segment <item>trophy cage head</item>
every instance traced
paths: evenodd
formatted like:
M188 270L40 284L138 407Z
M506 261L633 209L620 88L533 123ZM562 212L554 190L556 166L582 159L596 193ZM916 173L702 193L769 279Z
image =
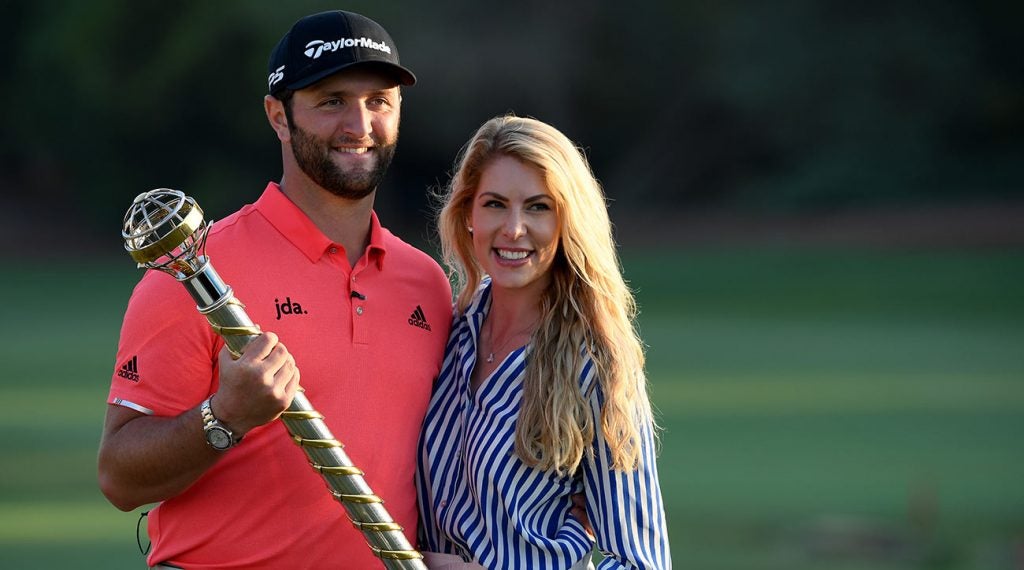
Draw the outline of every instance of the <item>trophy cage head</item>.
M204 253L209 226L204 220L202 211L194 199L177 190L160 188L138 194L125 215L122 232L125 248L140 267L160 270L179 278L191 276L200 269L205 262Z

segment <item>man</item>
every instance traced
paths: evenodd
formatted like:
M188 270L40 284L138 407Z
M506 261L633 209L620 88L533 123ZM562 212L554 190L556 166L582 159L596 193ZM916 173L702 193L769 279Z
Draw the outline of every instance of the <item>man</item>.
M124 319L98 463L101 490L115 506L125 511L160 501L149 517L152 566L214 568L381 568L363 539L278 419L300 385L355 464L414 545L417 519L413 482L418 433L450 328L451 287L436 262L383 229L373 211L374 195L395 150L400 116L401 86L413 85L416 77L399 63L397 47L382 26L358 14L336 11L304 17L283 37L271 55L265 113L282 146L283 173L280 183L270 183L258 200L212 226L206 252L253 320L268 329L234 361L179 283L160 272L147 272L134 291ZM231 438L213 437L227 429Z

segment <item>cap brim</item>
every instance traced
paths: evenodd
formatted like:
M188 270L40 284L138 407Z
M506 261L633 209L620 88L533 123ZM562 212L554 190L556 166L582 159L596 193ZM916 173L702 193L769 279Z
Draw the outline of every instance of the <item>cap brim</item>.
M314 84L345 69L360 67L367 68L375 68L379 70L385 75L391 75L399 85L408 86L414 85L417 80L414 74L405 67L393 63L382 61L360 61L347 63L332 67L284 86L284 89L299 90Z

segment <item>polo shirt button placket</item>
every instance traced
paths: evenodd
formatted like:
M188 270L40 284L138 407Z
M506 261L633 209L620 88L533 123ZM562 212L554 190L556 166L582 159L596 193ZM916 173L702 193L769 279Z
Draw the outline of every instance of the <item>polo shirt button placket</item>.
M363 306L357 306L356 311L357 315L362 315L364 311L364 310Z

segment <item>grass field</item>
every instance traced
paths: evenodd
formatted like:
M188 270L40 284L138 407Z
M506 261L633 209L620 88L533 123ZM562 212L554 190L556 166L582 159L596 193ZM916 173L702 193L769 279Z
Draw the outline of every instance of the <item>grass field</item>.
M629 254L625 269L639 295L653 395L663 426L660 467L676 567L704 570L1009 569L1024 565L1024 251L883 252L757 249ZM144 563L135 543L136 514L120 513L104 501L95 484L95 455L123 303L139 274L125 257L58 270L14 262L0 286L3 309L0 349L5 365L0 394L8 404L0 419L4 436L0 458L0 568L141 568Z

